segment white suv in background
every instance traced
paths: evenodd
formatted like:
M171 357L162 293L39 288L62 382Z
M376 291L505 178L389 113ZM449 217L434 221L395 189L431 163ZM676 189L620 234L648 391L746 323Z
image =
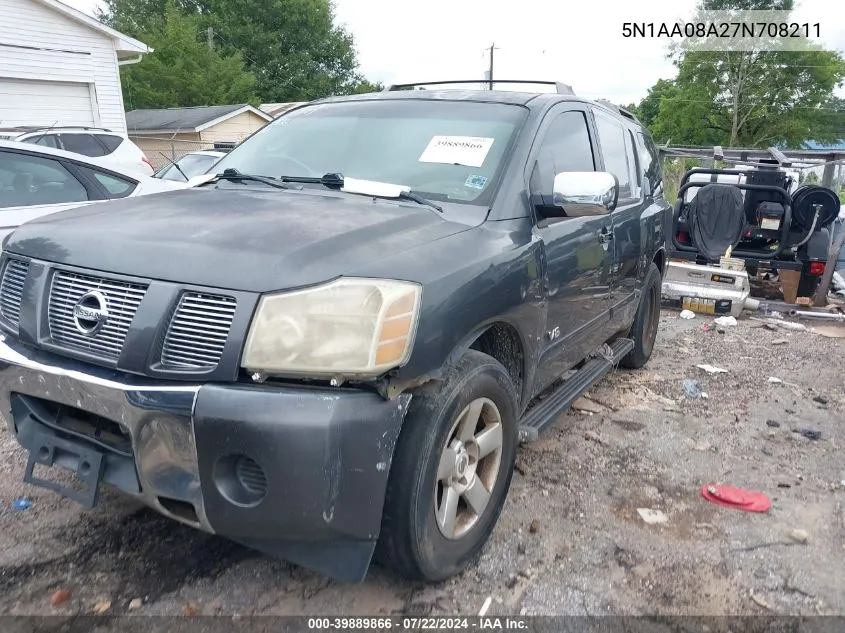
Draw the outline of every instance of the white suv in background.
M51 127L38 129L28 128L22 129L20 134L8 139L71 152L94 158L102 158L117 167L147 176L151 176L155 170L143 151L125 135L102 128L74 127Z

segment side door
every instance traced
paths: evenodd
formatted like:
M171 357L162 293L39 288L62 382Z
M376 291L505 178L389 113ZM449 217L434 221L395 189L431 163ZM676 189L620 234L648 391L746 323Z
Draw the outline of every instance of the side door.
M599 146L604 170L616 176L619 184L619 196L616 207L611 215L613 241L610 286L610 322L613 332L622 330L632 322L637 308L643 275L642 256L647 238L643 233L644 227L642 216L646 203L644 194L643 179L635 138L629 127L616 117L596 107L594 113Z
M610 263L612 259L606 238L610 224L609 216L561 217L544 217L542 208L551 206L555 175L564 172L595 172L598 164L590 121L590 113L587 104L571 103L551 110L540 129L531 160L534 164L530 179L530 192L534 210L534 233L544 244L545 268L543 278L547 303L544 349L538 368L538 389L548 386L604 342L608 324Z

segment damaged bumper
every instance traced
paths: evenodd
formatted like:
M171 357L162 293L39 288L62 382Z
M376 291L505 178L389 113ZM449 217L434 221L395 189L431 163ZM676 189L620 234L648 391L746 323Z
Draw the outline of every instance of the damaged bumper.
M391 402L365 391L225 384L184 384L136 378L20 346L0 336L0 412L20 444L30 452L26 480L51 489L88 506L96 504L99 487L104 482L138 498L170 518L342 580L357 582L365 577L380 528L384 498L393 451L411 396L403 394ZM54 465L75 472L83 487L81 492L47 477Z

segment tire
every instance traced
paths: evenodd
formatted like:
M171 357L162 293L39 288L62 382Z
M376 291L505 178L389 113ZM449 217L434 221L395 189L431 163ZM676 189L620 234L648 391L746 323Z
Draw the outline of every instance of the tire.
M620 361L620 366L629 369L640 369L647 363L651 356L656 338L660 316L660 308L662 277L656 264L651 263L643 284L643 290L635 318L628 335L634 342L634 349Z
M518 441L516 390L505 368L491 356L469 349L455 365L447 369L443 380L430 383L414 393L395 451L388 483L380 535L375 554L376 562L411 580L440 581L461 572L476 561L489 538L501 512L512 478ZM482 422L489 434L497 422L502 433L500 448L480 458L480 445L471 440L461 449L453 450L455 436L464 426L458 423L479 412L478 423L471 425L474 430ZM483 484L490 498L480 512L475 512L465 498L479 499L466 485L471 482ZM457 508L455 522L438 522L438 517L451 516L446 510L452 507ZM441 461L452 466L440 473L441 456L446 455L448 449L452 451ZM486 438L494 441L497 434L493 430ZM461 469L465 467L463 479L458 480ZM465 487L467 498L457 491ZM448 480L442 476L449 470ZM477 461L471 465L474 454Z

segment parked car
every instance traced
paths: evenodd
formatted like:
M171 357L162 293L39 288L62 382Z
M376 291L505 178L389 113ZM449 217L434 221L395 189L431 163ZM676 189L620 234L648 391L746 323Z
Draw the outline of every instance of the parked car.
M138 196L182 188L186 186L116 169L107 161L92 159L70 152L18 142L0 140L0 239L25 222L50 214L99 201Z
M226 155L226 152L214 150L201 150L187 153L168 165L156 172L155 177L161 179L185 182L196 176L204 174L221 158Z
M123 171L137 172L146 176L152 176L155 170L143 151L124 134L115 132L104 128L74 127L53 127L45 128L27 127L23 128L0 130L0 140L7 139L77 153L85 156L97 158L107 158L110 165Z
M67 211L23 225L7 239L0 265L0 411L29 457L25 479L93 507L103 483L141 499L167 517L346 581L362 580L373 557L407 577L437 582L471 565L491 535L510 486L518 443L538 438L576 398L613 367L640 368L650 359L657 334L670 207L663 199L657 151L646 129L626 110L581 98L561 84L554 94L478 90L402 90L324 99L281 115L222 158L203 185L150 198L115 202L109 207ZM70 469L88 485L85 493L33 474L34 464Z

